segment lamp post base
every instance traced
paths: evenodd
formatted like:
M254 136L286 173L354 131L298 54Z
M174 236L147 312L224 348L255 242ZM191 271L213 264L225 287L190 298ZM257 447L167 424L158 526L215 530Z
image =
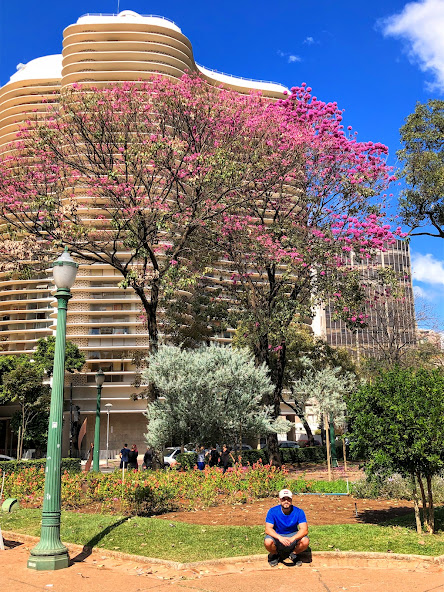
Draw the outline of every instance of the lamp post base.
M27 565L28 568L40 571L41 570L46 570L53 571L66 568L69 566L69 557L67 549L66 552L62 554L41 556L41 555L35 556L31 555L28 560Z

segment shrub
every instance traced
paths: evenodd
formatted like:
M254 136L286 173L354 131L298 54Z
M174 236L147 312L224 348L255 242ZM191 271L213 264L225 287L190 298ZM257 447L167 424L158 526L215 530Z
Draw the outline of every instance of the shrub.
M357 497L362 498L373 498L400 499L413 500L413 495L411 482L398 473L390 475L376 474L351 484L353 494ZM436 476L432 478L432 484L436 503L440 504L444 503L444 476Z
M186 453L181 453L177 455L176 459L180 467L185 470L193 469L197 464L197 453L193 452ZM206 461L207 463L207 456Z
M19 471L24 469L33 468L39 469L40 468L45 468L46 464L46 457L41 459L20 460L6 461L0 461L0 471L3 471L7 473ZM64 458L61 462L61 469L62 473L66 471L69 472L81 472L81 460L77 458Z
M305 462L318 463L326 462L327 454L325 446L311 446L313 447L295 448L281 448L280 450L283 463L301 463ZM342 446L336 446L337 458L342 459Z

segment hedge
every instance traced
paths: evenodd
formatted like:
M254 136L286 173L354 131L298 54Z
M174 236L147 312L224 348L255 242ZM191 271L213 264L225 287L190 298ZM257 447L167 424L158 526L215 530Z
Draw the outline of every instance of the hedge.
M325 446L312 446L314 447L296 448L281 448L280 450L283 463L300 463L304 462L319 463L326 462L327 454ZM343 455L342 447L336 446L337 459L342 459Z
M261 460L265 465L268 461L268 454L263 450L256 450L245 450L236 454L234 450L232 452L237 461L240 455L241 457L241 461L243 465L251 464L251 465ZM192 468L197 465L197 453L193 452L179 454L176 458L177 461L183 469L187 470ZM208 464L209 458L208 455L205 459L205 463Z
M315 447L295 448L281 448L280 451L283 464L291 464L307 462L314 463L321 463L326 462L326 447L322 446L313 446ZM268 463L268 452L266 449L254 450L245 450L235 456L237 461L240 455L242 465L253 464L261 460L264 464ZM181 467L186 470L191 469L197 464L197 453L185 453L177 455L177 460ZM341 460L343 455L342 446L336 446L337 459ZM208 457L206 457L206 463L208 463ZM236 451L232 451L234 456Z
M20 460L4 461L0 461L0 471L7 472L14 472L33 467L37 469L46 467L46 458L41 459ZM61 460L61 469L62 473L66 471L69 472L81 472L81 460L78 458L65 458Z

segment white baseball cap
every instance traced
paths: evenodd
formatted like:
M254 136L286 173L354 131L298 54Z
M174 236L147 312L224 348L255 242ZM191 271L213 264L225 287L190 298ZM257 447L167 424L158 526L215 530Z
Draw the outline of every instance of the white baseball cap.
M292 492L288 489L282 489L279 493L279 499L286 497L292 498L293 496Z

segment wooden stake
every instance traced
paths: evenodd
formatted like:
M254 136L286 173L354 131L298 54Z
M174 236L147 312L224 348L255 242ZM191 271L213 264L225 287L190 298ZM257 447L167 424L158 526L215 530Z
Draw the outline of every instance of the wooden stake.
M329 427L328 417L326 413L324 413L324 427L326 435L327 460L328 476L328 480L330 481L332 480L331 465L331 456Z
M347 466L346 453L346 449L345 438L342 439L343 451L344 468L344 472L347 472Z

